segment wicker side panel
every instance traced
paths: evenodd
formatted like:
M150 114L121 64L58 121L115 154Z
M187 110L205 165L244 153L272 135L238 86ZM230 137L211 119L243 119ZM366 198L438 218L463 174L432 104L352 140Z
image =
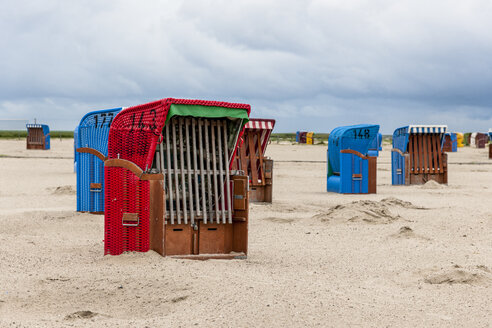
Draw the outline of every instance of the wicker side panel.
M105 173L106 177L105 182L106 189L105 218L105 254L117 255L127 251L132 251L145 252L149 250L149 210L150 206L149 201L149 181L142 181L130 171L119 167L105 167ZM137 214L139 221L136 226L127 226L123 225L123 217L124 213Z

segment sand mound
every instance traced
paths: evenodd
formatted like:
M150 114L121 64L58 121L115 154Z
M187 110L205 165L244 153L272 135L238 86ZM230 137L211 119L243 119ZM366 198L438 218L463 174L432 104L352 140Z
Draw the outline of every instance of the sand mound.
M363 200L361 201L356 201L348 204L340 205L330 208L327 212L316 215L312 218L319 219L323 222L363 222L373 224L387 224L397 220L401 217L392 213L388 207L388 204L382 201L381 202L375 201Z
M85 319L89 319L94 317L98 315L97 313L90 311L78 311L76 312L75 312L66 316L65 318L66 320Z
M420 207L415 205L410 202L401 200L394 197L387 197L389 198L382 199L381 202L382 203L388 206L397 206L408 209L426 209L428 208L422 207Z
M60 186L52 188L48 188L48 192L49 191L54 195L72 195L76 194L76 192L75 188L69 185L65 186Z
M445 188L445 185L440 184L437 182L433 180L429 180L423 185L419 187L422 189L441 189Z
M490 279L486 276L480 273L473 272L460 268L457 266L452 269L437 273L428 275L424 280L426 283L433 284L471 284L482 283Z

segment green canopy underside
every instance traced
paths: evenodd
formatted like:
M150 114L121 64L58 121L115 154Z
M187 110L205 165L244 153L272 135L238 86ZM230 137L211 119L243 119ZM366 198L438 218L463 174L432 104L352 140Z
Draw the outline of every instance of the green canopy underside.
M166 125L173 116L190 116L200 118L226 118L236 123L237 124L228 124L228 145L230 153L233 151L237 141L237 136L239 132L249 120L247 109L242 109L222 107L215 106L193 105L171 104L166 120Z
M166 125L173 116L190 116L194 117L215 118L228 118L235 119L235 118L243 120L243 127L249 120L247 110L243 109L230 108L213 106L195 105L171 104L166 120Z

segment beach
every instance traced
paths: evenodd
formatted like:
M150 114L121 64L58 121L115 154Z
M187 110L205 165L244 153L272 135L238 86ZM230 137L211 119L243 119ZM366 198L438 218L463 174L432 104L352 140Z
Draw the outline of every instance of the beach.
M455 153L448 153L449 184L441 185L432 182L419 186L391 186L391 145L386 144L378 159L377 195L345 195L326 192L326 145L269 144L266 155L274 159L273 204L250 204L248 257L244 260L217 260L199 261L165 258L153 252L103 256L104 216L76 212L76 175L73 170L73 139L52 139L50 151L27 150L23 140L0 140L0 327L338 327L488 327L492 325L492 162L488 158L488 149L461 148Z

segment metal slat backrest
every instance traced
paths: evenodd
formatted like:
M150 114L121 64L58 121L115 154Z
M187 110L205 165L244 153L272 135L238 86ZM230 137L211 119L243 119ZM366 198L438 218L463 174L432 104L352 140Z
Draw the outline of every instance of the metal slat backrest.
M163 138L157 149L154 164L155 168L164 174L166 202L166 219L172 224L196 224L199 219L205 223L232 223L232 210L231 187L229 163L231 157L229 131L238 129L238 127L232 130L230 125L238 125L242 122L225 119L200 118L175 116L164 126Z

